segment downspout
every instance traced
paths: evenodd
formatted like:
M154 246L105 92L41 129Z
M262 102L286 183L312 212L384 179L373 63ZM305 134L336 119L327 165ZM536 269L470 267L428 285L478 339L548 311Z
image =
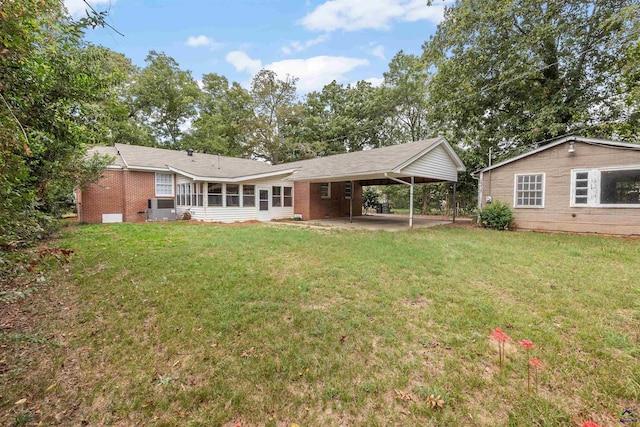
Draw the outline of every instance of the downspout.
M399 183L410 186L410 197L409 228L413 228L414 194L414 184L415 184L413 175L411 178L411 182L410 184L394 177L390 177L386 171L384 175L386 178Z

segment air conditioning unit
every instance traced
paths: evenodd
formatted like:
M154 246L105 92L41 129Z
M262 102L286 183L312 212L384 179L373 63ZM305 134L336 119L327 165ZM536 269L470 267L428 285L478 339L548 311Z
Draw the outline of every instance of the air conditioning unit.
M171 198L157 198L153 199L148 199L147 217L147 221L172 221L177 219L177 215L175 207L175 199Z

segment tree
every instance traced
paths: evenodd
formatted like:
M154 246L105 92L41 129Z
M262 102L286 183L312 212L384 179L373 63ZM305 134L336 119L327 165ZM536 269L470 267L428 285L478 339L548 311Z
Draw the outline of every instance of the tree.
M130 92L135 115L141 124L149 126L156 140L155 145L165 147L180 149L183 135L183 130L196 115L196 103L200 94L200 91L190 72L181 70L178 63L172 58L162 53L151 51L145 60L147 65L136 77L131 85Z
M198 104L199 116L193 123L191 132L187 136L185 140L185 146L204 153L241 157L250 155L250 148L247 144L247 136L250 130L250 125L253 115L251 94L234 81L231 85L226 77L215 74L204 74L203 79L203 92Z
M296 141L306 157L322 156L388 145L396 143L387 127L389 117L393 110L383 88L377 88L365 81L361 81L353 85L344 86L334 81L324 87L321 92L313 92L307 95L303 117L299 122L296 131Z
M93 57L102 74L110 77L112 83L107 90L101 101L95 105L95 114L96 125L103 127L101 145L111 145L119 143L148 146L155 146L155 140L152 134L152 129L147 125L136 120L136 114L133 97L130 92L131 84L140 70L131 63L130 59L121 54L101 46L88 46L94 53Z
M388 89L388 96L394 109L393 113L390 117L390 125L393 129L392 134L398 142L416 141L432 136L428 124L428 82L430 76L424 62L420 57L399 51L392 59L389 65L389 71L384 73L384 82Z
M436 109L433 125L467 148L486 153L489 147L500 148L505 156L529 148L530 144L570 132L584 132L585 128L605 128L605 123L620 119L623 105L617 90L620 86L620 58L624 57L625 46L639 36L631 31L639 16L637 0L561 0L545 1L533 0L488 2L477 0L459 0L446 10L444 21L440 24L434 37L424 45L424 60L434 64L436 71L430 87L430 95Z
M253 111L248 137L249 142L256 157L264 159L275 165L287 160L292 160L296 158L293 148L292 129L300 113L300 108L297 104L296 83L297 79L288 76L283 80L278 79L276 73L270 70L263 69L255 75L252 81L250 92L252 100L251 106Z
M0 19L0 165L0 195L3 200L0 210L0 246L4 249L30 243L48 234L56 216L70 195L78 180L85 182L95 176L95 171L104 166L103 160L97 159L88 167L83 161L87 146L99 140L100 131L95 127L94 106L102 100L112 83L111 77L102 73L95 60L95 52L82 42L82 29L88 25L101 25L104 16L100 14L90 16L76 23L66 15L61 1L39 2L16 0L3 3ZM5 263L0 259L0 273L4 272Z

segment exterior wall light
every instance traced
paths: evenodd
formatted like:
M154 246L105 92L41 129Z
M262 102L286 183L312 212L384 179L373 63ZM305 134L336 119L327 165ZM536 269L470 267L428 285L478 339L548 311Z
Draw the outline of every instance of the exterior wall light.
M572 154L576 151L575 150L574 142L570 142L568 150L568 153Z

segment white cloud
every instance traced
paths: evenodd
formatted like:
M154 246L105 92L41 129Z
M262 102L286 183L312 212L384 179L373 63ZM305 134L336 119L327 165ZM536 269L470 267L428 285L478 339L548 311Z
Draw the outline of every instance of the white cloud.
M379 58L382 60L386 60L386 58L384 52L385 48L381 45L378 45L371 49L370 54L375 57Z
M306 93L317 90L321 90L324 86L334 80L338 82L342 82L346 80L346 74L358 67L369 65L369 61L365 59L347 57L331 56L317 56L306 59L292 59L275 62L267 65L266 68L276 72L280 78L284 78L287 74L299 78L297 85L299 92Z
M190 36L185 44L191 47L197 47L204 46L212 48L210 49L214 49L221 48L222 44L216 42L212 39L204 35L197 36Z
M82 0L64 0L64 4L67 10L72 17L76 18L80 18L86 15L85 11L90 10L86 3ZM93 7L97 9L100 5L111 4L115 3L117 0L91 0L90 3Z
M227 54L226 59L238 71L245 72L252 75L256 74L261 68L273 70L282 80L288 75L299 79L297 83L297 89L302 94L321 89L327 84L334 80L340 83L347 80L347 74L358 67L367 66L371 63L366 59L337 56L318 56L305 59L290 59L274 62L263 66L261 60L250 58L244 51L235 51Z
M307 30L331 32L336 30L353 31L368 29L376 29L380 30L390 28L392 21L401 21L412 22L420 20L427 20L437 24L443 19L445 2L428 6L426 0L329 0L317 7L313 11L302 18L301 23Z
M245 72L251 74L255 74L263 68L261 60L255 60L250 58L245 52L241 51L232 51L227 54L225 58L226 61L235 67L236 71Z
M330 34L324 34L304 42L296 41L291 42L288 46L284 46L282 49L283 53L289 55L295 52L300 52L308 48L322 43L330 38Z
M382 85L384 82L384 78L372 77L364 80L364 81L371 83L374 87L378 87Z

